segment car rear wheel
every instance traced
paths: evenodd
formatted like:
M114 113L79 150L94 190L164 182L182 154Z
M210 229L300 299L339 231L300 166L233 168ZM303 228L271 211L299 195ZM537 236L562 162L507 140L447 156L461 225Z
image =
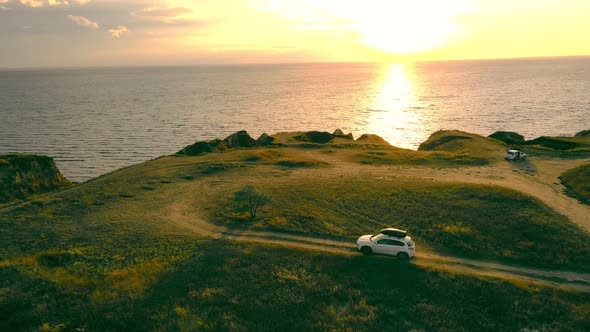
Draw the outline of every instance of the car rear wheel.
M397 257L402 260L407 260L409 259L409 255L408 254L404 252L399 252L401 253L398 253Z
M370 247L366 246L365 246L361 248L361 253L362 251L363 255L366 255L367 256L372 254L372 249Z

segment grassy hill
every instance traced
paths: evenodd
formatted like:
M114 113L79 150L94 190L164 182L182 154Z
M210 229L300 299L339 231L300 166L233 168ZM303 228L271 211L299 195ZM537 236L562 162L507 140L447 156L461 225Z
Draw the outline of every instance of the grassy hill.
M348 239L353 243L360 234L373 234L376 230L393 225L409 231L414 240L422 246L441 252L471 258L488 259L527 266L575 270L590 272L590 248L585 244L590 242L590 236L537 200L517 192L497 187L477 185L434 183L413 179L401 179L386 181L367 176L354 179L305 179L292 183L258 185L258 189L269 193L273 200L262 212L255 221L248 221L248 216L240 211L235 211L236 206L232 202L233 187L212 200L209 211L211 219L221 224L258 230L275 230Z
M528 154L553 158L586 158L590 157L590 136L558 137L553 137L544 136L528 141L519 146Z
M562 182L567 189L567 193L571 196L578 199L585 204L590 205L590 164L579 167L571 170L563 174L560 178Z
M463 159L465 164L472 165L484 165L501 159L503 154L499 152L506 148L506 144L491 138L455 130L441 130L433 134L424 142L419 147L418 151L440 151L449 152Z
M585 330L589 329L590 294L518 280L506 280L441 270L377 256L346 255L209 238L180 226L174 211L180 211L186 218L203 219L235 229L270 230L327 237L353 242L357 236L388 225L407 228L420 247L464 257L492 259L521 265L589 271L588 234L532 197L505 188L396 176L397 164L375 164L359 162L357 157L371 151L397 151L377 141L291 142L285 136L282 145L229 150L195 156L171 156L123 169L76 186L0 210L0 317L0 330L277 330L465 330ZM261 210L258 219L250 221L232 205L232 194L248 183L270 194L272 202ZM432 151L402 152L420 156L416 162L406 159L400 164L420 174L449 166L449 171L469 164L422 162L438 158ZM439 151L449 156L471 154L467 149L459 151ZM496 157L487 152L488 164Z

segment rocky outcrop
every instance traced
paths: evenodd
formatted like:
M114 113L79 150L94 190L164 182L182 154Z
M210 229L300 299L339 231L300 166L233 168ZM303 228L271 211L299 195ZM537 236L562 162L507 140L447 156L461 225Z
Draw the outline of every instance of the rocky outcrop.
M223 141L217 139L210 141L200 141L186 147L178 152L178 154L187 155L198 155L204 153L209 153L218 150L218 148Z
M245 148L273 145L274 138L265 134L261 135L258 140L254 140L246 131L239 131L221 140L218 139L205 141L200 141L188 146L177 152L180 155L191 155L191 156L214 152L225 151L229 149Z
M570 150L582 146L582 145L575 142L570 141L558 138L543 136L532 140L526 141L526 145L538 145L550 148L556 150Z
M333 133L332 135L337 136L343 136L344 134L344 132L340 129L336 129Z
M519 144L521 144L525 142L525 140L523 136L515 132L499 131L498 131L488 136L490 137L504 142L510 145Z
M270 136L265 133L264 133L256 140L256 144L259 146L267 146L273 144L273 143L275 140L276 139L271 136Z
M323 144L327 143L331 141L336 137L328 132L314 131L307 131L309 132L304 132L294 136L295 141L314 143Z
M300 133L293 137L296 141L312 143L321 144L325 144L331 142L336 138L339 138L349 140L354 140L352 133L346 134L340 129L336 129L331 135L329 132L317 131L311 131Z
M255 140L245 131L239 131L222 140L216 139L214 140L200 141L188 146L177 152L178 155L188 155L193 156L207 153L224 151L232 149L273 146L276 147L285 147L285 143L300 142L304 144L324 144L332 142L336 139L354 140L352 133L344 134L342 130L338 129L332 133L321 131L313 131L290 133L282 133L275 135L276 137L271 136L265 133ZM357 141L363 144L380 144L389 145L389 143L379 136L375 135L363 135ZM280 137L281 134L293 135L285 139Z
M348 139L353 140L354 139L352 133L346 134L340 129L336 129L332 135L339 138Z
M25 199L34 194L44 193L72 184L60 172L52 158L44 156L25 155L15 154L13 155L0 155L0 203L4 203L9 201Z
M245 131L243 130L232 134L223 140L229 148L245 148L257 146L257 142Z

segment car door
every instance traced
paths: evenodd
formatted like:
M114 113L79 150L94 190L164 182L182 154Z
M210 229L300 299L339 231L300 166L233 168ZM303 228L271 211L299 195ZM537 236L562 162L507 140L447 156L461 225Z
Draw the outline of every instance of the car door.
M385 238L387 239L381 239L377 241L374 250L377 253L385 254L390 255L397 255L398 249L399 247L395 245L395 242L399 242L394 240Z
M406 251L406 247L403 241L397 240L390 240L390 246L392 247L390 251L392 255L396 255L401 251Z

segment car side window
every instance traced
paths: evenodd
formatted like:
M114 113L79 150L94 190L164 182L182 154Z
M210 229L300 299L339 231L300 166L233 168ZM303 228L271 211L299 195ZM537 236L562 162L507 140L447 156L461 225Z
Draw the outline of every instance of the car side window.
M390 239L382 239L377 241L377 244L387 245L400 246L404 246L404 244L402 242Z

